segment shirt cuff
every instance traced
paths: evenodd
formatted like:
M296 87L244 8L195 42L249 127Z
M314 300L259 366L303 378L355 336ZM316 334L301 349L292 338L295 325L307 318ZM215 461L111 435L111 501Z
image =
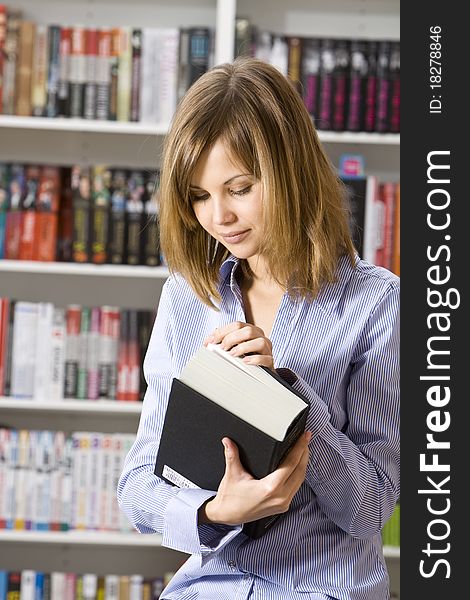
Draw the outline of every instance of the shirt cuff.
M198 525L198 510L207 500L214 496L214 491L198 489L181 489L169 502L165 511L164 526L162 534L162 545L175 550L190 554L201 554L201 565L209 559L212 554L218 551L242 530L242 525L232 527L223 525L211 524Z

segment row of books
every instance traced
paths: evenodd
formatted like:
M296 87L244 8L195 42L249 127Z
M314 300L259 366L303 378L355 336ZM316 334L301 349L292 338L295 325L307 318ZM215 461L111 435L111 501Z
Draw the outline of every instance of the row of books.
M145 393L146 385L142 368L142 362L149 341L155 313L153 311L104 306L87 307L78 305L68 305L65 309L56 306L51 302L29 302L0 297L0 396L9 396L20 399L32 399L45 402L58 402L69 399L92 400L104 399L120 401L140 401Z
M157 266L164 263L159 244L158 207L156 196L159 179L159 171L150 172L142 169L113 168L107 165L83 166L78 165L66 166L13 163L0 163L0 259L80 262Z
M40 531L57 531L80 530L111 531L131 534L133 527L119 508L116 497L116 491L124 460L135 438L133 434L118 433L76 432L69 435L61 431L16 429L1 427L0 435L0 529Z
M162 592L173 576L174 572L167 572L160 576L146 577L140 574L122 575L112 574L80 573L60 571L47 572L30 569L24 569L20 571L0 570L0 600L159 600Z
M389 132L396 133L400 132L400 42L392 40L343 39L279 34L259 29L249 19L240 17L236 19L235 55L246 55L258 57L274 65L292 80L301 95L308 110L314 119L316 127L321 130L378 132L383 133Z
M154 123L169 123L179 99L196 79L209 68L213 60L213 29L208 27L169 28L120 26L93 28L80 25L40 24L23 17L23 10L0 4L0 16L6 23L0 36L0 55L3 47L4 57L0 62L0 70L3 74L3 84L0 88L0 113L24 116L69 117Z
M373 175L361 177L342 177L349 194L349 201L352 237L359 255L370 263L387 268L396 274L400 275L400 182L380 181Z
M393 512L389 520L385 524L382 530L382 538L384 546L400 547L400 502L398 502L395 507Z

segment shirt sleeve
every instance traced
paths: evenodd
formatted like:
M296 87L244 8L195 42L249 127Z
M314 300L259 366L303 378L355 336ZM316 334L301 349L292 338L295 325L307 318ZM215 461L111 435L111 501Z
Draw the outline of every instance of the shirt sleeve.
M154 533L158 532L162 534L162 545L189 554L200 554L203 561L220 549L241 531L241 526L229 528L216 525L198 525L198 510L215 492L198 489L181 489L166 482L154 474L154 469L174 370L172 366L172 353L173 327L170 295L167 281L163 288L155 322L144 362L144 372L148 386L143 403L141 416L135 441L126 457L117 487L117 497L120 508L126 515L137 530L142 533Z
M399 290L395 287L384 295L374 309L358 339L346 386L346 400L347 422L342 431L335 429L331 423L327 406L311 387L299 376L292 386L305 395L311 402L306 429L312 431L313 436L310 445L310 456L306 479L325 514L342 529L357 538L367 538L378 534L392 513L399 494Z

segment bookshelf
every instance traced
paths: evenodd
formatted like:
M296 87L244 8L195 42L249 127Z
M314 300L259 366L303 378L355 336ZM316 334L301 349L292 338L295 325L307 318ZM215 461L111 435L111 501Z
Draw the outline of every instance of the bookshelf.
M199 0L171 1L138 0L134 3L121 0L18 0L6 3L22 9L25 16L39 23L79 23L85 26L134 25L154 24L162 27L200 25L215 27L214 62L231 60L233 52L235 15L248 17L262 29L297 35L399 39L399 0L291 0L288 4L281 0L264 0ZM0 161L37 162L55 164L110 164L127 167L154 168L158 165L162 142L168 127L167 123L154 124L23 117L0 115ZM90 532L38 532L0 531L0 552L3 568L12 569L31 567L49 570L89 571L96 567L105 572L156 574L155 570L175 570L186 557L160 546L160 537ZM145 309L155 309L167 271L164 267L138 267L107 265L86 265L0 260L0 294L32 301L52 301L61 307L71 302L93 305L113 304ZM13 426L76 429L100 428L104 431L135 432L141 405L73 400L54 405L0 398L2 421ZM400 170L400 134L359 133L320 131L320 137L335 165L342 153L360 153L365 157L366 172L375 174L380 178L398 181ZM392 593L398 598L400 582L400 549L385 547L385 554L390 574Z

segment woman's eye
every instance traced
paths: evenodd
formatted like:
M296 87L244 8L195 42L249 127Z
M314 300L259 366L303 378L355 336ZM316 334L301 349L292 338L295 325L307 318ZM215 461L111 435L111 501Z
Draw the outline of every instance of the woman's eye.
M239 190L230 190L230 192L233 196L234 195L242 196L250 192L252 188L252 185L251 185Z
M197 195L193 194L190 196L191 202L197 202L206 200L208 197L208 195L207 194Z

